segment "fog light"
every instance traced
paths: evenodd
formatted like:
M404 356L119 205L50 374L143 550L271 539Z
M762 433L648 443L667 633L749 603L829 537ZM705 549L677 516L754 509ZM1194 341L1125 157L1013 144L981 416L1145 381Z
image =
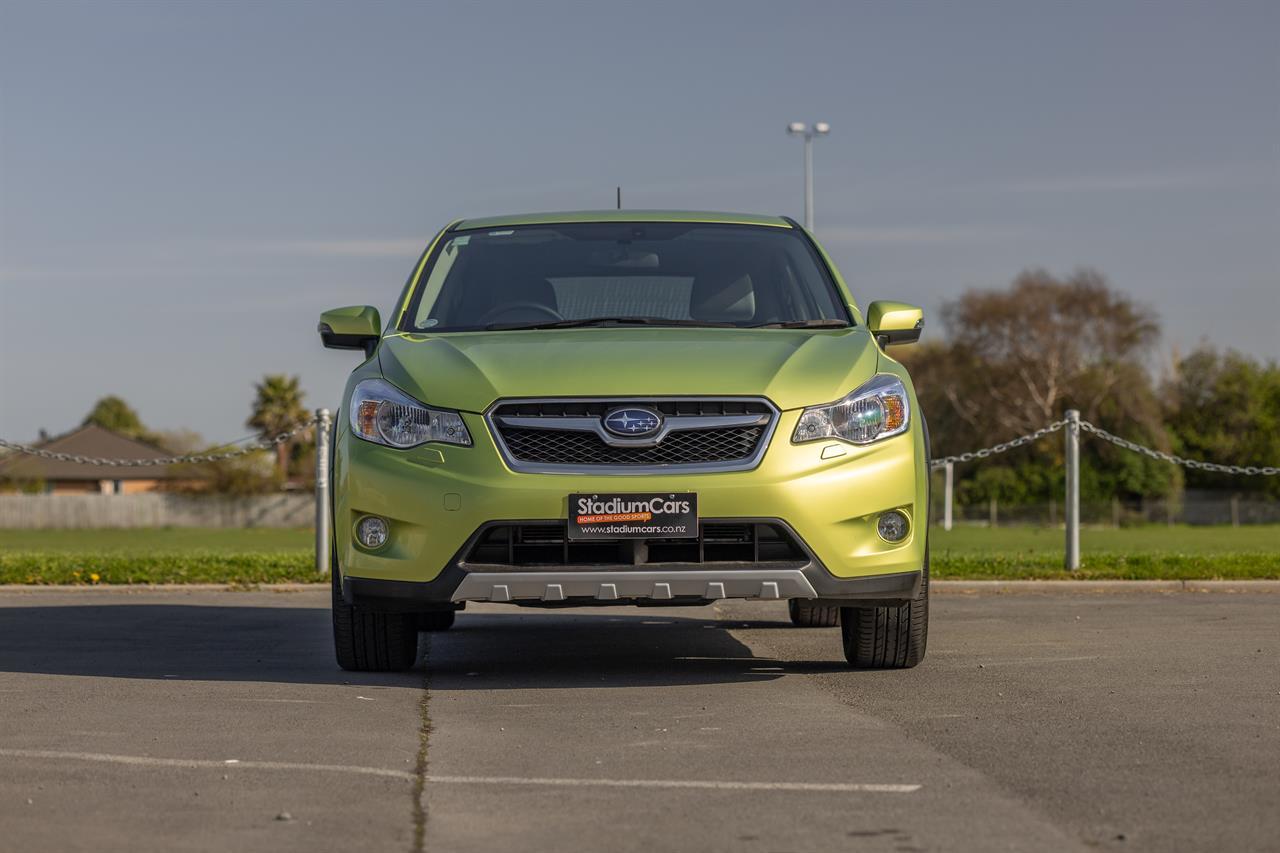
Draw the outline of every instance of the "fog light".
M370 516L365 516L358 521L356 529L356 536L361 545L370 549L376 549L385 544L388 538L388 526L386 521L380 517Z
M899 542L906 538L909 528L908 520L904 514L898 511L891 511L881 515L878 520L877 527L880 537L889 542Z

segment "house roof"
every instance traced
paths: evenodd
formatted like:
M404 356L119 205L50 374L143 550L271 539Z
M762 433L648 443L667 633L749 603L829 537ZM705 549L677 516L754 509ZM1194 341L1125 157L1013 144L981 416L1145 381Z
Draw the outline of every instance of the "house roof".
M17 480L100 480L105 479L138 480L168 479L178 476L167 466L106 466L40 458L19 453L0 459L0 479ZM100 458L125 459L157 459L169 456L166 452L145 442L125 436L94 424L89 424L36 445L41 450Z

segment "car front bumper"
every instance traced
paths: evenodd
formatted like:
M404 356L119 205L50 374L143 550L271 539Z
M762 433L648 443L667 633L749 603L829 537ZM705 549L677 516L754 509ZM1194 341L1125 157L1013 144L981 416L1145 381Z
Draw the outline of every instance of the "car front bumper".
M925 553L928 475L923 437L917 422L909 432L862 448L833 440L794 445L789 440L800 412L783 411L770 445L758 467L750 471L691 474L674 473L631 475L513 473L504 463L481 416L463 414L474 446L427 445L409 450L391 449L355 438L340 420L333 467L335 551L347 600L393 606L455 606L469 600L552 604L668 601L673 603L736 597L905 601L918 591ZM566 519L569 492L665 492L697 492L701 517L721 521L769 519L783 525L801 545L806 557L792 564L758 567L747 563L608 565L537 567L468 564L469 549L487 526L508 521ZM364 515L378 515L388 520L390 540L375 552L358 545L352 531ZM908 515L911 531L900 543L888 543L876 533L877 517L893 508Z

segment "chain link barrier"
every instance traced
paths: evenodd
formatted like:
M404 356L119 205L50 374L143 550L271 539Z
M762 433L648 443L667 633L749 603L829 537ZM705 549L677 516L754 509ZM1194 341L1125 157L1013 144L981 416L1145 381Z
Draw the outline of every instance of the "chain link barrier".
M246 445L226 451L149 459L127 459L95 457L51 451L0 439L0 447L7 448L18 453L44 459L105 467L154 467L181 464L210 463L225 460L272 448L285 442L317 423L318 418L313 416L274 436L261 435Z
M1244 466L1226 465L1189 459L1144 446L1115 435L1087 421L1080 420L1080 428L1082 432L1088 432L1122 448L1144 455L1157 460L1193 469L1233 475L1257 475L1274 476L1280 473L1280 467L1268 466Z
M248 444L228 451L146 459L122 459L95 457L51 451L0 439L0 447L39 458L105 467L150 467L217 462L272 448L287 441L317 423L318 418L313 416L274 436L259 436ZM1115 435L1082 419L1078 424L1081 432L1090 433L1121 448L1158 460L1192 469L1232 475L1280 476L1280 467L1227 465L1190 459L1147 447ZM949 464L985 459L1035 441L1059 431L1069 424L1064 418L1028 434L978 450L932 460L931 469L940 469Z
M1008 441L975 451L931 460L931 468L936 469L943 468L950 463L967 462L976 459L985 459L993 455L999 454L1034 441L1060 430L1067 424L1067 420L1059 420L1033 432Z
M1158 460L1192 469L1234 475L1255 475L1274 476L1280 474L1280 467L1268 466L1246 466L1226 465L1185 458L1148 447L1115 435L1082 419L1078 424L1081 433L1090 433L1121 448ZM1063 429L1069 422L1065 419L1051 423L1045 427L1028 434L979 450L932 460L931 469L943 469L949 464L988 458L1026 444Z

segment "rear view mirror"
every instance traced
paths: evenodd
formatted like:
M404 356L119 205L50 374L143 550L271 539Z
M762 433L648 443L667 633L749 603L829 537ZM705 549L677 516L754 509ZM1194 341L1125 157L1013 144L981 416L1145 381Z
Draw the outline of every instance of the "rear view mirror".
M874 301L868 306L866 322L869 329L883 348L895 344L913 343L919 340L923 329L923 311L920 307L904 303L888 301Z
M629 246L617 246L592 252L590 259L592 264L603 267L655 269L660 268L660 258L656 253L635 249Z
M371 355L380 338L381 332L380 314L375 307L365 305L337 308L322 313L318 328L324 347L335 349L356 349L363 350L367 356Z

